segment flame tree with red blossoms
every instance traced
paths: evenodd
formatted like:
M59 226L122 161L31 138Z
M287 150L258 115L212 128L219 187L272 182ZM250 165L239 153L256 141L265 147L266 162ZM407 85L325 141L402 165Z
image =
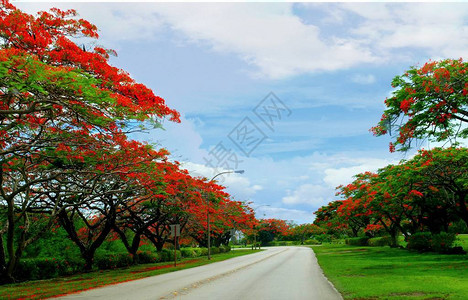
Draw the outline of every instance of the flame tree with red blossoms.
M392 82L392 87L396 88L391 97L385 100L386 109L383 114L380 123L370 130L377 136L396 133L394 141L390 144L390 151L405 151L412 147L417 139L427 139L439 142L447 142L453 145L457 145L457 138L468 138L468 128L466 124L468 120L468 63L461 60L446 59L439 61L431 61L420 67L412 67L402 75L395 77Z
M179 114L166 106L163 99L154 95L151 90L136 82L125 72L108 64L109 52L99 47L87 50L73 43L69 38L80 37L97 38L97 27L84 20L74 18L77 12L54 9L49 12L40 12L36 17L20 11L8 2L3 0L0 7L0 160L2 167L0 178L0 202L7 218L2 219L0 259L1 282L12 281L14 271L25 247L37 239L40 235L31 235L33 225L28 211L43 197L58 198L51 193L44 194L49 182L63 175L70 175L86 162L86 152L80 153L76 141L85 136L91 144L101 145L106 140L108 149L121 147L125 138L123 129L129 131L128 122L150 120L156 123L167 116L174 121L179 121ZM59 213L58 209L48 210L51 222L45 224L42 232L51 226L53 217ZM15 240L15 231L20 231L20 238ZM94 151L91 147L85 151Z

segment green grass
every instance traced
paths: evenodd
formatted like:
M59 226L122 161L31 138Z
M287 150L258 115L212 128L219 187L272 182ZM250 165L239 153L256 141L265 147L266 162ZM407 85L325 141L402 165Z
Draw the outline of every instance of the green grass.
M55 296L68 294L99 287L133 280L199 266L257 252L261 250L250 250L249 249L232 251L225 253L212 255L212 259L209 262L206 257L192 258L187 258L179 261L176 268L172 263L165 262L154 264L144 264L127 268L112 270L92 272L65 277L46 280L34 281L0 286L0 299L42 299Z
M455 299L466 300L468 296L468 255L444 255L432 253L421 254L403 249L395 249L387 247L365 247L329 244L325 244L321 246L312 246L315 252L320 265L328 278L342 294L345 299ZM467 246L468 236L464 235L459 242Z
M459 234L457 237L457 241L455 243L456 246L461 246L465 249L464 250L468 252L468 234Z

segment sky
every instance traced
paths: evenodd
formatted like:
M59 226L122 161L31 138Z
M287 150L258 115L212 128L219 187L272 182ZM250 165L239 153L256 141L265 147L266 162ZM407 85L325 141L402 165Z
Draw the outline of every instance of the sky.
M230 170L244 170L244 174L229 174L216 177L235 200L250 202L258 218L282 218L299 224L313 222L316 209L336 199L335 187L352 181L353 175L366 171L372 171L410 157L415 150L405 153L388 152L389 136L375 137L368 130L379 121L385 107L384 100L392 94L391 81L410 67L422 65L430 59L465 58L468 47L468 3L202 3L107 3L92 2L70 3L37 3L12 1L17 7L30 13L54 7L76 9L81 17L98 26L100 38L92 43L116 50L119 56L111 58L111 64L130 73L134 79L146 85L166 100L167 104L181 113L181 123L164 122L163 127L132 137L167 148L178 161L194 175L211 178L220 172ZM428 148L431 144L422 141L421 146Z

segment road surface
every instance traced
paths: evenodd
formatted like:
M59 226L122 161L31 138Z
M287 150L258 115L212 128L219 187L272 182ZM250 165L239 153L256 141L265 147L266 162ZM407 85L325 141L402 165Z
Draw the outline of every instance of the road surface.
M313 299L322 300L343 299L323 275L312 250L308 247L273 247L261 252L203 266L146 278L86 291L78 294L74 294L57 299L109 299L116 300L175 299L184 299L188 300L207 299L238 300L243 299L267 300L284 299L290 300Z

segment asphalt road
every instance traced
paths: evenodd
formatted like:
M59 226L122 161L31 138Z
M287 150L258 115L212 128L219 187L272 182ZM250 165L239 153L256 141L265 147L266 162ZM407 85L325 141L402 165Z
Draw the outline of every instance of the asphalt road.
M188 299L192 300L205 299L240 300L240 299L271 300L315 299L320 300L343 299L323 275L312 250L307 247L271 247L265 251L199 267L179 271L142 279L86 291L81 293L59 298L57 299L110 299L115 300L126 299L130 300L151 299Z

